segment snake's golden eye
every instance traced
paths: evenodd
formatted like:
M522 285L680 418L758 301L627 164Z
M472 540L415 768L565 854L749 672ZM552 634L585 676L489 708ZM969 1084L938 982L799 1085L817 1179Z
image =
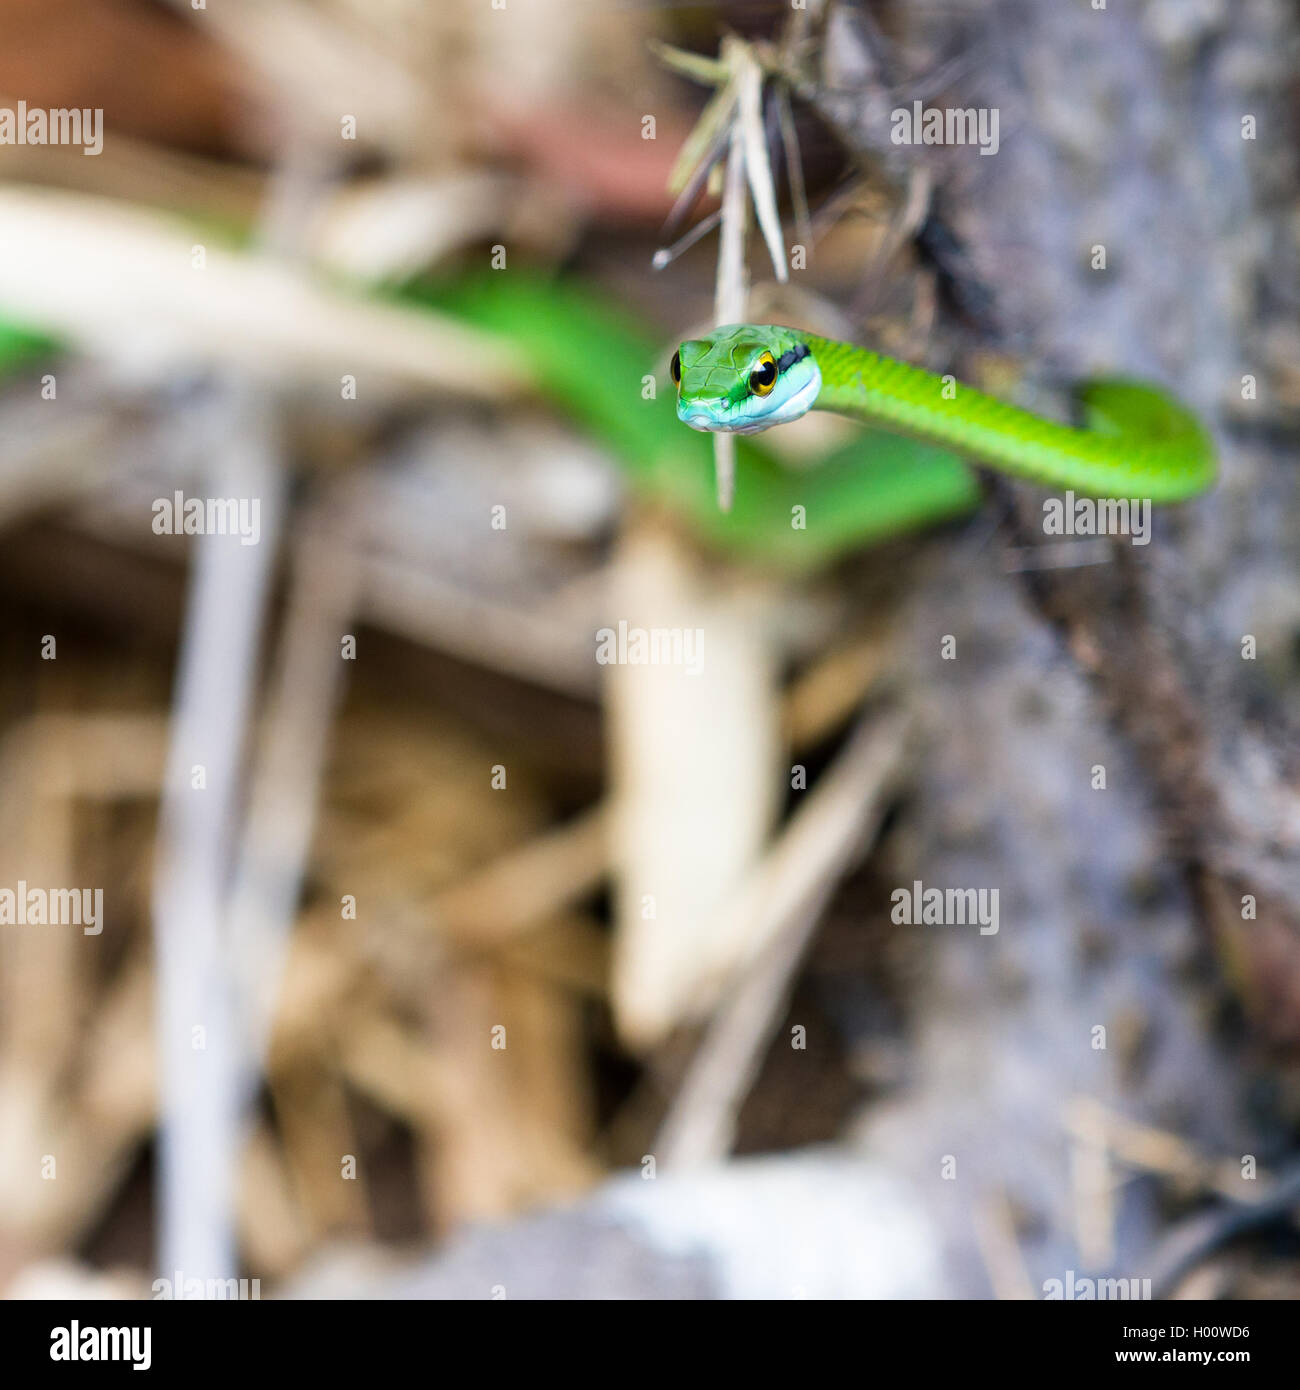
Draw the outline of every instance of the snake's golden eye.
M754 395L765 396L771 392L777 379L777 366L771 353L763 352L749 376L749 386Z
M680 385L681 377L680 353L676 350L671 359L669 368L671 379L674 385Z

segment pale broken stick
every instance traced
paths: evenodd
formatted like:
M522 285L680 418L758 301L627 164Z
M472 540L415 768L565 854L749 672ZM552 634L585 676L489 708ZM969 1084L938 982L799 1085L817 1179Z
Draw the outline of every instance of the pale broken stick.
M714 1015L654 1145L661 1163L675 1167L721 1160L731 1148L738 1112L755 1078L801 960L826 905L841 877L877 832L889 794L905 765L909 717L901 713L865 718L729 909L747 918L755 939L766 942Z
M270 702L263 724L227 907L228 944L237 985L240 1092L247 1107L255 1094L265 1062L288 949L306 871L329 739L346 672L341 643L354 612L360 577L360 561L348 539L345 519L356 503L347 484L322 501L304 521L294 560L294 578L277 654Z
M230 1278L237 1273L235 1213L240 1126L234 973L226 949L224 926L229 848L238 820L245 733L254 695L258 643L269 600L286 481L272 441L267 406L238 388L208 423L209 474L204 483L212 496L262 499L262 544L248 548L216 534L199 537L181 647L169 752L162 791L153 890L159 1070L159 1267L203 1278ZM194 785L197 767L205 769L202 789Z

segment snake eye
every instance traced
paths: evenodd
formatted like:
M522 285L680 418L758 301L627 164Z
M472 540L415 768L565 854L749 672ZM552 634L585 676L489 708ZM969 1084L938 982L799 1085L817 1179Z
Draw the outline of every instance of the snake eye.
M680 353L676 350L671 359L669 369L671 379L674 385L680 385L681 377Z
M771 392L775 384L777 376L777 367L772 354L766 351L761 354L749 377L749 388L755 395L765 396Z

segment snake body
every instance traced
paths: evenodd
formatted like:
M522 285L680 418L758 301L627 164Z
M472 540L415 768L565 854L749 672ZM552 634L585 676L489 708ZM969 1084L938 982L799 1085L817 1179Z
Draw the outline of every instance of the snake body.
M964 457L1040 483L1071 488L1090 495L1144 498L1154 503L1175 502L1203 492L1214 480L1215 462L1211 440L1195 416L1161 388L1120 378L1089 381L1076 392L1083 422L1077 426L1058 423L919 368L860 347L785 327L742 324L718 328L710 337L682 342L672 362L679 420L699 430L752 433L792 420L812 409L826 410L957 452Z

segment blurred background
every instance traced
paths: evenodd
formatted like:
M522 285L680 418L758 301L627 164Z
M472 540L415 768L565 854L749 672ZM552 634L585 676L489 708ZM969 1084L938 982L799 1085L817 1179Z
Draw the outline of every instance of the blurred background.
M1283 0L1031 4L1024 0L673 4L554 0L0 0L0 107L103 109L102 147L0 144L0 886L102 889L102 927L0 923L0 1289L5 1296L219 1294L237 1276L268 1297L1044 1297L1056 1282L1121 1277L1192 1297L1293 1297L1300 1286L1300 800L1300 492L1300 212L1296 169L1298 16ZM740 454L731 512L715 503L712 443L674 422L667 359L720 313L853 339L1052 412L1090 372L1124 371L1166 383L1208 420L1223 458L1215 492L1156 518L1151 545L1045 538L1033 488L962 473L933 516L893 517L879 476L890 460L845 422L817 414ZM999 149L895 144L892 112L915 103L998 112ZM998 891L998 931L894 922L892 895L913 885ZM597 659L618 625L698 635L699 668ZM168 523L217 498L245 502L243 538Z

